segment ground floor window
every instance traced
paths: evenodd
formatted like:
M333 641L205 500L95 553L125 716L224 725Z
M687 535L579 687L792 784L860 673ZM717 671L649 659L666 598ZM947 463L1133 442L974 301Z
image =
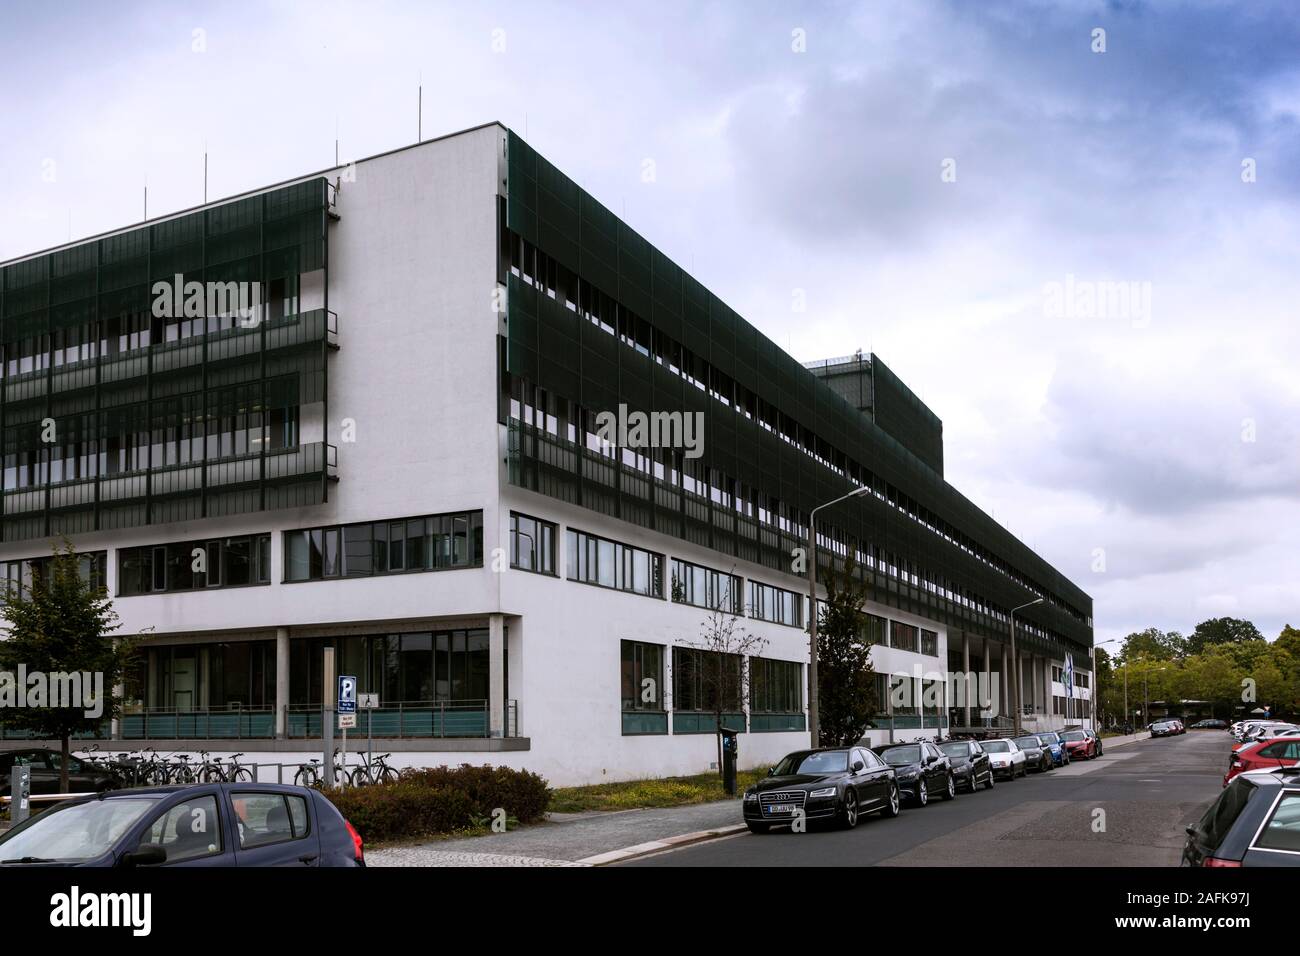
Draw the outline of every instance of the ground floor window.
M664 646L655 644L622 640L620 654L622 729L623 734L662 734L668 731L664 692Z
M802 668L801 663L752 657L750 661L750 710L754 713L797 713L803 710L802 687Z
M205 711L273 708L275 701L276 663L274 641L254 641L156 647L145 648L141 653L138 666L132 669L132 685L127 690L127 698L141 700L150 711Z

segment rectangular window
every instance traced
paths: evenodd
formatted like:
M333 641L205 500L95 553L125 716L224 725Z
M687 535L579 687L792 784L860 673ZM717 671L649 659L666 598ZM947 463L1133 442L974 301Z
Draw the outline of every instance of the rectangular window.
M742 684L741 677L742 660L740 656L684 647L673 647L673 709L677 712L713 712L720 700L723 713L737 713L741 711Z
M482 567L482 511L417 517L285 532L285 582L315 580L339 576L359 577L449 568Z
M16 598L20 597L37 582L47 579L52 556L0 562L0 593ZM78 554L78 572L81 580L96 589L106 588L107 551L97 551ZM147 585L152 581L152 573L147 561L142 569L138 557L126 573ZM123 574L120 568L119 577Z
M687 604L737 615L742 614L742 579L738 576L704 567L678 559L671 559L671 595L674 602Z
M914 652L919 650L918 628L896 621L890 621L891 638L890 643L891 648Z
M937 632L921 629L919 633L920 637L920 651L923 655L937 657L938 655L938 637Z
M534 572L554 575L556 571L555 564L555 543L557 532L557 524L511 512L510 517L510 553L511 567Z
M119 549L117 554L119 567L118 596L124 596L269 584L270 533ZM286 568L291 570L310 562L310 543L306 538L298 539L286 535Z
M802 595L773 586L750 581L750 615L757 619L797 627L803 627L803 599Z
M864 615L863 634L863 643L869 646L887 646L888 632L888 619L868 613Z
M662 582L662 555L569 528L566 539L568 562L568 579L572 580L659 598L663 597Z
M802 696L802 666L799 662L782 661L752 656L750 660L750 713L801 713L803 709Z
M639 711L663 712L665 708L663 678L664 647L660 645L624 640L621 644L621 670L622 708L624 712Z

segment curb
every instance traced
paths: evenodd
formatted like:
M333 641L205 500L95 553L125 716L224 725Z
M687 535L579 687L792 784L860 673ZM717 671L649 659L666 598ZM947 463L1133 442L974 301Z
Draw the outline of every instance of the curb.
M640 844L591 856L575 861L576 863L591 866L602 866L650 855L665 850L734 835L748 830L744 824L694 832Z

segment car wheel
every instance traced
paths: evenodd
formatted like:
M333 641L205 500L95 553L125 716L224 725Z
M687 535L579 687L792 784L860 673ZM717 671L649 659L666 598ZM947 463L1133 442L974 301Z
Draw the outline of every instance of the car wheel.
M928 802L928 788L925 780L923 777L919 779L916 790L916 797L918 805L922 807L926 806Z
M955 781L953 775L948 773L946 783L946 789L941 795L944 800L949 801L955 799L956 791Z
M840 819L841 826L845 829L852 829L857 825L858 819L858 809L856 793L851 787L846 792L844 799L843 807Z
M995 785L995 775L990 767L985 785L986 790L992 790Z
M979 786L977 772L972 768L967 781L969 792L974 793L978 790Z
M881 811L882 816L888 818L898 817L901 806L901 800L898 788L895 783L890 783L890 789L889 796L885 806Z
M750 832L754 834L768 834L770 827L770 825L766 823L745 821Z

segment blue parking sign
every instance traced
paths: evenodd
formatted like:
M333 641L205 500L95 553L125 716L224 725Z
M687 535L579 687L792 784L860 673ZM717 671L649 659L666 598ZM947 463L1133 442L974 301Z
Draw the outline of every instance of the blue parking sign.
M356 712L357 700L357 680L355 676L339 676L338 681L338 701L337 712L341 714L350 714Z

